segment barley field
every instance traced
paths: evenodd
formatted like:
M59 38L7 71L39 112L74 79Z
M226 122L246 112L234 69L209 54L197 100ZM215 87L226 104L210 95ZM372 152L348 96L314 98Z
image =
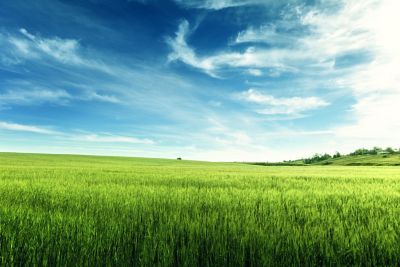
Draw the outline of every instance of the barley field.
M400 167L322 166L259 166L234 163L215 163L156 159L0 153L0 266L316 266L355 266L398 265L400 260Z

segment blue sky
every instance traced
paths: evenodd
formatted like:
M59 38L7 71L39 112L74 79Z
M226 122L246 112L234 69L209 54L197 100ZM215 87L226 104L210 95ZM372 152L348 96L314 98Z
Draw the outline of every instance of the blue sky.
M221 161L275 161L309 156L316 152L348 152L358 147L383 146L400 147L400 39L398 30L400 5L398 0L292 0L286 1L262 0L92 0L80 1L40 0L35 1L3 0L0 4L0 151L113 155L195 159Z

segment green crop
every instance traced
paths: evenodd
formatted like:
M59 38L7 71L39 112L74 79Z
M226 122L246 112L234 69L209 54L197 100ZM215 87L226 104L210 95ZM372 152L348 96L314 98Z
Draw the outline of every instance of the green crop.
M399 167L283 166L268 167L230 163L213 163L155 159L1 153L0 158L0 265L5 266L297 266L320 265L397 266L400 261L400 171Z

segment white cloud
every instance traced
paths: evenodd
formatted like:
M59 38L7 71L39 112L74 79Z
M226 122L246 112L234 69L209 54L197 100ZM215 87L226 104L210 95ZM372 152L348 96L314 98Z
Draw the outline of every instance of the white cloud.
M263 74L263 72L261 70L257 69L248 69L246 72L246 73L251 75L254 76L262 76Z
M116 104L121 103L120 99L113 95L101 94L95 91L89 90L88 92L72 94L62 89L51 89L38 87L33 84L29 82L18 82L10 85L11 88L0 95L0 106L29 105L40 105L45 104L66 105L75 100L82 101L93 101L106 102ZM29 88L31 89L24 89Z
M372 61L350 71L337 81L339 86L344 89L349 88L357 100L351 111L354 118L352 123L336 128L338 144L345 143L353 149L357 146L398 146L400 133L400 117L396 114L400 114L400 78L400 37L398 33L400 2L396 0L368 1L358 1L354 0L346 2L344 9L340 12L335 21L340 21L342 25L334 26L333 17L317 17L311 19L320 25L322 36L328 37L329 31L337 35L341 31L339 27L344 27L348 36L342 35L338 38L330 37L331 45L324 45L326 49L334 52L340 50L340 46L346 46L353 49L369 48L374 57ZM326 28L322 22L326 23Z
M50 135L57 134L57 132L41 127L37 126L12 123L1 121L0 122L0 129L12 131L28 132L40 134L45 134Z
M5 36L0 35L7 56L6 59L14 59L14 64L20 63L26 60L39 60L45 62L49 60L52 60L58 63L65 64L77 67L82 67L103 72L109 74L114 74L113 70L99 59L93 59L93 57L88 57L86 49L83 49L78 40L72 39L64 39L56 36L51 38L47 38L32 34L22 27L19 31L20 35L9 34ZM2 59L6 58L3 54Z
M32 88L31 90L21 89L17 89L9 90L2 94L0 94L0 106L15 105L36 105L46 103L50 103L62 105L66 104L73 98L70 94L64 90L52 90L44 88Z
M272 2L271 0L175 0L177 3L187 8L191 8L206 9L218 10L231 7L236 7L248 5L265 5ZM289 1L292 2L294 1Z
M252 26L245 30L238 33L233 44L252 43L242 52L236 52L234 48L229 51L222 51L206 56L199 57L187 42L189 35L189 25L187 21L181 23L174 39L168 38L168 43L173 50L169 57L170 61L180 60L213 76L218 76L218 71L228 68L233 69L237 68L260 69L266 68L280 73L287 72L309 71L311 72L334 71L335 62L336 58L351 53L369 53L377 51L374 46L375 40L371 30L372 26L366 22L371 15L374 20L373 11L378 5L379 1L375 0L362 1L358 0L352 0L336 4L340 6L338 13L330 9L322 10L318 7L311 9L307 7L297 6L290 9L285 9L280 18L272 23L266 24L257 28ZM261 43L271 44L272 48L267 48L257 45ZM390 34L385 33L383 38L390 38ZM299 26L308 30L298 31ZM392 45L392 50L395 51L396 46ZM395 25L393 22L387 25ZM385 0L386 2L395 0Z
M317 97L297 97L277 98L271 95L267 95L260 92L254 89L250 89L244 92L239 95L239 99L262 106L262 108L257 110L258 113L268 115L274 115L278 114L289 115L295 115L300 114L306 111L328 106L330 104L324 100Z
M266 43L276 45L283 45L292 44L298 41L293 34L289 34L277 33L277 24L268 24L262 26L258 28L251 26L247 29L243 31L239 32L233 44L248 43Z
M400 120L398 114L400 114L400 93L392 93L383 95L378 93L370 95L360 98L356 104L353 107L352 111L355 116L354 123L347 125L338 127L334 130L338 139L346 140L349 142L355 142L362 146L391 146L398 147L400 142Z
M29 125L14 123L10 122L0 121L0 129L9 131L26 132L56 136L59 140L70 141L70 140L83 142L104 143L111 143L132 144L136 144L151 145L156 143L152 140L147 138L139 138L127 136L108 134L91 134L77 135L74 133L63 133L49 129L44 127L33 125Z
M22 28L19 30L20 32L21 33L27 37L32 40L35 40L36 38L35 36L29 33L26 29Z
M30 57L28 58L37 57L37 54L32 51L30 47L29 41L12 37L10 37L9 40L10 43L15 46L16 50L25 57Z
M271 23L257 27L251 26L243 31L239 32L235 40L235 44L252 42L255 43L267 43L275 46L284 47L284 53L298 57L300 54L302 60L308 60L308 65L331 60L340 55L351 52L369 50L372 39L368 27L363 20L371 14L371 9L375 8L379 1L375 0L369 0L365 1L357 0L350 0L348 1L339 1L335 3L334 7L330 6L326 3L312 7L301 6L295 6L284 10L281 14L281 18ZM340 11L334 11L335 7ZM299 27L304 29L299 31ZM285 56L281 58L285 61Z
M181 61L187 64L203 71L213 77L218 77L217 71L225 67L236 68L274 68L281 71L287 71L292 72L298 70L294 67L289 65L289 62L297 62L304 59L304 54L300 53L289 53L284 49L259 49L255 47L249 47L243 52L222 52L211 56L201 57L197 56L193 48L190 47L187 42L187 38L189 34L189 24L185 19L179 26L175 38L167 38L167 42L172 50L168 57L169 61Z
M24 56L30 57L31 53L36 54L43 54L63 63L80 65L85 63L79 54L79 44L77 40L71 39L62 39L57 37L51 38L42 38L29 33L26 29L22 28L18 31L27 39L22 39L14 37L11 38L11 43L13 43L19 52Z
M169 54L168 59L170 61L180 60L185 63L192 66L203 70L210 75L214 75L212 72L214 68L213 63L208 60L204 60L197 57L193 49L188 46L186 39L189 33L189 22L185 20L180 23L175 38L167 38L167 42L170 46L172 48L173 52Z
M101 143L123 143L140 144L144 144L149 145L154 144L154 141L149 139L142 139L133 137L121 136L111 135L107 135L87 134L89 135L76 136L72 138L73 140L80 141L94 142Z
M100 94L96 92L92 91L94 92L90 92L87 96L81 98L84 100L94 100L102 102L107 102L117 104L117 103L121 103L121 100L115 96L113 95L106 95Z
M214 10L219 10L227 8L239 7L244 6L259 6L272 4L276 3L275 0L174 0L177 4L185 8L203 9ZM133 1L138 2L143 4L155 2L157 0L128 0L129 3ZM286 4L297 2L299 0L286 0Z

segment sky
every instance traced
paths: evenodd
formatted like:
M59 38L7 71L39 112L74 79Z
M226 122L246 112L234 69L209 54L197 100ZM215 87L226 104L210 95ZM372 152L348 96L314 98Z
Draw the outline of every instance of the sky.
M400 1L396 0L101 0L38 0L34 1L2 0L0 4L0 151L109 155L188 159L216 161L278 161L311 156L315 153L346 153L361 147L400 147L400 15Z

